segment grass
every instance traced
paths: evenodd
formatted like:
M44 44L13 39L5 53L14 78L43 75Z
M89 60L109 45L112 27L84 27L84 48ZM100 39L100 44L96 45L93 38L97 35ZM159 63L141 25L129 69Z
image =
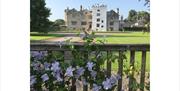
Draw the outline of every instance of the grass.
M97 35L96 40L103 40L105 38L106 42L107 41L106 43L110 43L115 44L115 43L122 44L149 44L150 42L149 33L144 33L144 34L141 32L117 32L111 33L113 32L105 33L101 33L97 32L96 35ZM44 40L52 38L62 37L66 35L64 35L59 33L60 34L53 34L55 33L51 34L53 33L47 34L31 33L31 40ZM106 37L101 37L105 35ZM76 34L75 32L74 34Z
M33 32L32 34L31 32L30 39L31 40L44 40L52 38L61 37L65 36L61 34L42 34Z
M149 44L150 42L150 40L149 33L142 34L144 33L141 32L132 32L128 33L107 33L110 35L107 35L107 36L103 38L104 37L98 37L95 39L102 40L105 38L106 42L107 43L116 44L114 43L123 44Z
M104 39L108 41L105 43L120 44L149 44L150 42L150 35L149 33L135 32L113 32L115 33L110 32L106 33L107 32L101 33L103 32L97 32L96 35L97 35L96 39L100 40L104 40L102 39L106 38ZM65 35L58 33L60 34L51 34L53 33L47 34L31 33L31 40L45 40L51 38L61 37L65 36ZM137 69L140 70L141 66L141 52L136 52L135 57L135 64ZM146 71L150 72L150 54L148 51L146 58L147 59L146 66ZM112 69L113 71L117 71L118 68L118 64L116 60L113 64L112 62ZM130 55L129 50L126 54L127 58L127 64L128 64L130 59ZM101 37L105 35L107 37ZM104 66L106 67L106 63Z
M51 38L55 38L52 36L31 36L30 39L33 40L45 40Z
M140 71L141 67L141 63L142 53L140 52L135 52L135 61L134 65L135 63L135 68ZM147 52L146 61L146 71L149 72L150 72L150 52ZM112 70L114 71L118 71L118 64L117 60L113 62L112 63ZM124 64L128 65L129 67L130 59L130 53L128 50L126 54L127 59L126 63L124 60ZM106 64L103 66L106 67Z
M108 42L105 43L117 44L115 43L122 44L149 44L149 40L150 42L149 38L139 37L132 38L130 37L108 37L104 39ZM103 38L102 38L98 38L96 39L103 40Z

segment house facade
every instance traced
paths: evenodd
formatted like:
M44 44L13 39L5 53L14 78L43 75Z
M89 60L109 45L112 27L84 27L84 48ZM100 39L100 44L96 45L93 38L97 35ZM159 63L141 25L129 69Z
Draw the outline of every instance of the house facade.
M87 10L88 9L83 9L82 6L81 6L79 11L73 8L74 9L68 9L70 8L65 9L65 25L66 25L68 29L74 30L83 29L84 30L85 29L87 24L90 23L92 23L92 18L91 11Z
M68 29L73 30L82 30L86 29L86 28L89 23L92 24L92 30L95 31L118 31L120 27L119 26L119 10L118 8L116 13L114 10L107 11L107 7L106 5L102 5L96 4L91 7L91 9L84 9L81 4L79 11L73 8L73 9L66 8L64 12L65 12L65 23Z
M107 13L106 15L107 11L107 6L105 5L100 5L96 4L98 5L93 5L92 8L92 30L95 31L107 31Z

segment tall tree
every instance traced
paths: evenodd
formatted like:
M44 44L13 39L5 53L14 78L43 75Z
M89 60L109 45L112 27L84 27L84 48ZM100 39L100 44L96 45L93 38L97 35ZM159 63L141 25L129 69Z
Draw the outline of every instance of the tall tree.
M51 30L55 31L59 31L65 29L60 25L65 25L65 21L62 19L58 19L54 21L52 25L52 29Z
M46 7L44 6L46 5L45 0L30 0L30 25L31 23L30 28L31 28L30 31L33 32L38 32L47 33L49 29L49 27L51 24L51 23L48 18L50 15L50 9L49 9Z
M147 6L149 9L150 5L150 0L144 0L145 1L144 6ZM138 1L142 1L143 0L138 0Z
M58 19L56 20L55 20L54 24L59 25L65 25L65 21L62 19Z
M137 18L137 12L134 10L130 10L128 16L128 21L133 22L135 22Z
M143 11L139 11L137 15L139 21L141 19L142 21L142 19L146 21L147 22L151 21L150 20L150 16L149 12Z

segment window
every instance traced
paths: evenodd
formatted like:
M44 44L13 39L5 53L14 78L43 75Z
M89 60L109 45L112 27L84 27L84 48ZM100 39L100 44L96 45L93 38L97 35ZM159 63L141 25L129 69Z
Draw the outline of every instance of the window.
M97 16L100 16L100 13L97 13Z
M110 22L110 25L114 25L114 22Z
M101 22L103 23L105 21L102 20Z
M101 21L100 20L100 18L97 18L97 22Z
M121 28L123 25L124 24L120 24Z
M99 27L100 25L101 24L97 24L96 27Z
M97 11L100 12L99 8Z
M103 26L102 24L101 28L105 27Z
M72 21L71 23L72 25L76 25L77 23L77 21Z
M81 25L86 25L86 22L81 22Z

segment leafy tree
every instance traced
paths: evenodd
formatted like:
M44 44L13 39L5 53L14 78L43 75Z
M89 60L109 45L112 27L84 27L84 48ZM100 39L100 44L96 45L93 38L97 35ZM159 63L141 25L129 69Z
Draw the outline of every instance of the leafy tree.
M47 33L49 30L49 26L50 28L51 23L48 18L50 15L50 9L49 9L46 7L44 6L46 5L45 0L30 0L30 5L31 3L30 8L30 25L31 23L30 28L31 28L30 31L32 32L36 32Z
M150 0L144 0L145 2L144 6L147 6L149 9L150 5ZM140 0L138 1L143 1L141 0Z
M55 20L54 24L57 25L65 25L65 21L62 19L58 19L56 20Z
M64 27L60 25L65 25L65 21L62 19L58 19L53 22L52 23L51 29L52 31L56 31L65 30L65 27Z
M150 22L150 13L146 11L138 11L138 12L134 10L130 10L129 13L128 17L126 21L133 22L137 22L137 20L141 20L146 24Z
M136 22L137 16L137 12L134 10L130 10L128 16L128 21L134 22L135 20Z
M137 15L138 20L143 20L145 24L149 23L150 21L150 16L149 12L143 11L139 11Z

